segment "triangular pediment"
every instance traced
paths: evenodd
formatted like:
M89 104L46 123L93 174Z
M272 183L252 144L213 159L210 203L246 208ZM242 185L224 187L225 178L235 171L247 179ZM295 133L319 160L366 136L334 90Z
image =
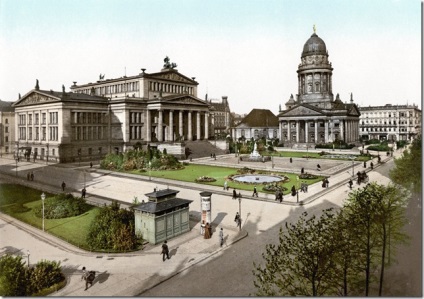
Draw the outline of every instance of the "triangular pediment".
M294 107L291 109L280 114L280 116L298 116L323 115L323 113L317 110L301 105Z
M57 102L61 99L52 94L47 94L37 91L32 91L27 94L19 100L12 105L15 106L22 106L38 104L43 104L49 102Z
M164 99L166 104L171 104L194 105L198 106L199 105L205 106L209 106L206 102L202 100L195 97L189 96L181 96L179 97L175 97L168 99Z
M352 105L348 111L348 115L356 116L360 116L360 113L356 105Z
M156 79L161 80L159 79L165 80L176 81L174 82L193 84L197 84L197 82L183 75L176 71L166 71L162 72L150 74L149 73L149 78Z

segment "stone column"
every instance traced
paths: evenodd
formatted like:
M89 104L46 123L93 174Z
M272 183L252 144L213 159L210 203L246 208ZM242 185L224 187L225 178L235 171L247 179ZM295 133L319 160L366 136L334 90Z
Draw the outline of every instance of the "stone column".
M182 139L183 136L183 111L180 110L179 113L179 134Z
M168 141L174 141L174 135L173 122L174 124L173 117L173 110L170 110L169 113L169 132Z
M324 142L327 143L328 141L328 122L329 121L325 120L325 137Z
M200 140L201 139L201 135L200 124L201 124L200 120L201 114L200 116L200 111L198 111L196 112L197 116L196 129L197 140Z
M279 130L278 135L281 143L282 142L283 142L282 126L282 122L279 122Z
M191 141L193 140L192 131L192 116L191 111L188 111L188 140Z
M157 131L158 141L161 142L163 141L163 112L162 110L158 110L158 122Z
M343 136L344 132L344 126L343 122L345 121L341 120L340 121L339 125L340 129L340 140L343 140L344 142L344 136L343 138L344 134Z
M150 142L151 140L151 114L150 110L146 110L146 141Z
M208 137L209 129L209 114L207 111L205 114L205 128L204 139L207 140L208 140L209 136Z
M318 141L318 122L319 121L315 120L315 129L314 127L315 131L315 142L317 145Z
M308 130L309 122L307 121L305 121L305 142L307 143L309 142L309 138L308 134L309 134Z
M296 142L299 143L299 126L300 128L299 120L296 120Z
M287 124L287 141L291 141L291 139L290 132L291 134L290 126L290 122L288 119Z

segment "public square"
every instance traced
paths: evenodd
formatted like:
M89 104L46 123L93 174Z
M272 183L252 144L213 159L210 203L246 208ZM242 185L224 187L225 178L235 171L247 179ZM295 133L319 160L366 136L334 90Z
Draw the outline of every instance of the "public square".
M266 244L276 242L279 228L286 222L294 222L304 210L311 214L320 213L324 208L341 206L349 191L347 183L352 173L352 162L319 160L325 174L330 176L330 187L324 190L319 182L309 187L308 193L299 193L300 206L296 197L286 195L282 204L275 201L273 196L266 196L262 193L255 199L246 191L242 191L242 201L231 200L231 192L217 187L152 178L114 173L98 169L96 164L92 169L86 163L47 165L43 163L19 162L17 170L14 161L4 156L1 160L0 182L14 182L33 187L39 190L56 193L61 191L60 182L66 181L68 190L78 195L82 187L86 183L89 202L101 204L112 199L119 200L123 206L132 202L135 196L141 199L155 188L161 189L170 188L180 191L180 196L194 201L190 206L190 232L169 240L171 259L162 263L160 245L147 245L143 250L126 254L102 254L86 252L48 234L1 214L1 252L22 255L26 261L29 249L31 265L42 259L57 260L62 263L67 279L67 286L51 295L56 296L247 296L254 293L252 270L254 261L259 263ZM386 294L413 296L421 291L421 273L407 273L414 270L419 254L402 254L402 249L399 253L399 266L388 270L395 273L386 280ZM212 225L214 231L222 227L225 235L225 245L220 249L217 234L206 240L200 234L200 202L199 193L205 190L212 192ZM295 173L301 166L306 170L312 172L317 159L295 158L291 164L288 158L277 158L273 160L276 172L293 167ZM389 182L388 171L393 165L393 159L384 156L383 163L372 171L367 169L370 180L385 184ZM192 162L241 166L233 155L222 155L216 159L204 158ZM83 266L98 273L98 277L92 287L85 291L81 276ZM243 221L242 230L238 230L233 219L240 207ZM272 169L271 161L247 166L265 169ZM29 170L35 173L35 181L26 181L26 174ZM363 171L363 163L355 163L354 167ZM417 212L422 206L414 206L413 211ZM396 286L411 286L408 290ZM408 252L412 249L405 246L404 251ZM395 284L390 283L391 278L396 280ZM420 212L414 216L420 218Z

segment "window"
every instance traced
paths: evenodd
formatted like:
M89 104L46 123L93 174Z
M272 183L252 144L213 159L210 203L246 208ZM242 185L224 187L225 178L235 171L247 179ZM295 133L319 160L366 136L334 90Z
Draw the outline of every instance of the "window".
M8 119L6 117L5 122L5 124L8 124Z
M42 113L42 124L46 124L46 113Z
M5 136L5 141L6 143L10 140L8 140L8 136Z
M32 114L29 114L28 117L28 124L31 125L32 125Z
M46 140L46 127L42 127L42 140Z
M5 127L5 133L9 133L9 130L8 129L9 127Z

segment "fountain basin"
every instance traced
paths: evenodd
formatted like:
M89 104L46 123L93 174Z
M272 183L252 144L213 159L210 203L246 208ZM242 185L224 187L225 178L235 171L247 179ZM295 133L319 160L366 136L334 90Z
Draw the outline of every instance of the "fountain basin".
M237 175L232 177L232 180L235 181L243 183L252 183L250 184L258 183L256 184L269 183L280 182L285 180L285 177L279 176L269 175L257 174L253 174L251 175Z

